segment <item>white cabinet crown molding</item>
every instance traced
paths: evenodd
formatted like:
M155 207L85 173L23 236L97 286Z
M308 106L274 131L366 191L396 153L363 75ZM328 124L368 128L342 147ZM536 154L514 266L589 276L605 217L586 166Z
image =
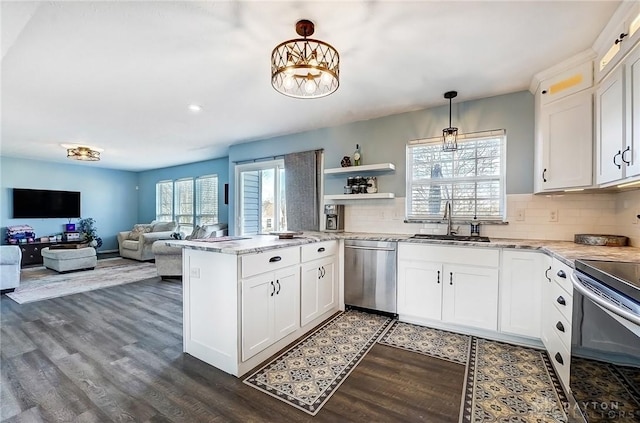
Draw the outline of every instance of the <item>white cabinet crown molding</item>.
M535 95L539 87L542 82L557 75L558 74L568 70L586 62L593 60L597 57L596 51L590 48L569 58L550 68L544 70L534 75L530 84L529 89L530 92Z

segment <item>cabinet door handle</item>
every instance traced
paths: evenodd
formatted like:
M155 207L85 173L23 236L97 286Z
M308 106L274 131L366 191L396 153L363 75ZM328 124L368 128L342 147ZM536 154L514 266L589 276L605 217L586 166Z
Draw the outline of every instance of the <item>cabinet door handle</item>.
M556 326L557 329L561 332L565 332L565 329L563 324L561 323L563 322L558 321L555 326Z
M551 282L551 278L548 276L548 272L551 270L551 266L549 266L547 270L545 272L545 277L547 278L549 282Z
M561 305L566 306L566 300L561 296L560 295L557 299L557 302Z
M543 182L547 182L546 175L547 168L546 170L546 167L543 171L542 176Z
M622 155L620 149L613 157L613 162L615 166L619 169L621 168L621 164L618 164L616 161L616 157L620 156Z
M450 272L450 285L453 285L453 279L452 281L453 275L453 274L454 273Z
M277 290L276 295L278 295L280 291L281 287L280 282L279 284L279 280L276 280L276 283L278 287Z
M547 94L547 90L545 90L547 89L543 90L542 89L541 94Z
M320 267L318 269L318 278L322 278L322 271Z
M621 33L619 37L614 41L614 45L615 43L616 45L622 42L625 37L629 35L625 33Z
M628 147L622 152L621 158L623 162L627 164L628 167L630 165L630 161L625 160L625 153L626 153L630 151L630 146L626 146Z
M279 256L274 256L269 259L269 262L276 262L281 261L281 257Z
M321 278L325 278L324 277L326 273L326 271L324 267L325 266L321 266Z
M323 247L321 247L317 249L317 252L320 253L325 251L325 248Z
M270 281L271 286L272 288L272 292L271 290L270 296L273 296L275 292L275 287L273 281Z
M563 359L560 353L559 352L554 356L556 361L560 364L563 365L564 363Z
M440 284L440 271L437 271L437 284Z
M559 270L557 273L557 276L561 278L566 279L566 274L563 270Z

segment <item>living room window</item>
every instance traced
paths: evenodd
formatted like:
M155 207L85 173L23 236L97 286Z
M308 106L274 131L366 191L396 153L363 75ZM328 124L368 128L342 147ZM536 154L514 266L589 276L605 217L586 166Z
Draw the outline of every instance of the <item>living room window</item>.
M156 220L169 222L173 220L173 181L169 180L161 181L156 183Z
M201 226L204 225L210 225L218 223L218 179L217 175L207 175L196 178L195 184L196 194L195 196L196 200L196 224Z
M238 201L237 226L240 235L246 235L286 230L286 209L284 160L271 160L263 162L244 164L236 166L237 195Z
M194 178L182 178L184 179L179 179L174 182L174 195L175 219L179 226L187 230L190 229L192 230L194 226Z
M505 215L505 180L506 134L504 130L498 130L461 135L458 138L458 150L451 152L442 151L441 137L409 141L407 148L406 221L442 221L446 203L451 202L453 219L462 220L503 220Z

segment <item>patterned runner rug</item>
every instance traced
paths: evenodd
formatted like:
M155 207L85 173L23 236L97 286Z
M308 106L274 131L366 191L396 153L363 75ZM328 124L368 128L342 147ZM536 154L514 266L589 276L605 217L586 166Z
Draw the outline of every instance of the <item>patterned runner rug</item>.
M396 321L378 342L387 345L459 363L467 366L467 374L463 394L459 421L463 423L480 422L567 422L567 417L562 406L566 399L547 355L544 351L423 327Z
M310 414L315 415L373 346L380 335L392 320L388 317L351 310L339 315L294 346L245 379L245 383Z
M64 296L142 280L158 276L155 264L120 258L98 260L96 269L65 273L59 273L53 270L41 267L22 269L20 286L12 292L5 295L20 304L32 302Z

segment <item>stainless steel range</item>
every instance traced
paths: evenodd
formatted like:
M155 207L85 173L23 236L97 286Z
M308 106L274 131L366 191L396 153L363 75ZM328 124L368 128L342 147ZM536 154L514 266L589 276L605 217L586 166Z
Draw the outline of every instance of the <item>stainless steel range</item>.
M579 421L593 422L640 422L640 263L633 263L586 260L576 260L572 280L574 289L573 302L572 335L570 374L570 393L576 401L570 414Z

